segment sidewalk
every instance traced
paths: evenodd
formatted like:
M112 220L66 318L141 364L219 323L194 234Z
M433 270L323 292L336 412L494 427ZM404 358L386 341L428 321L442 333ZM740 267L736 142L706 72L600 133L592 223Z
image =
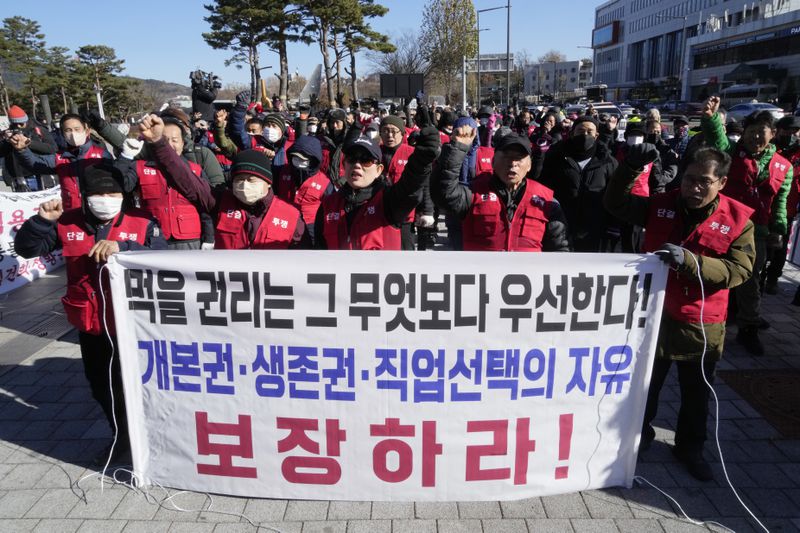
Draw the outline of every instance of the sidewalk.
M340 533L363 532L608 532L676 532L709 530L682 520L673 505L654 489L647 487L585 491L580 493L507 502L408 503L264 500L182 493L170 500L188 512L178 512L168 503L149 503L141 492L107 482L102 493L98 475L74 484L94 471L86 466L111 437L84 380L75 330L54 341L52 337L63 333L58 311L64 276L62 268L55 277L35 282L0 301L0 532L32 531L51 532L253 532L257 529L236 513L241 513L262 527L257 531ZM786 439L720 378L715 387L720 400L720 439L731 479L749 506L771 531L800 531L800 439ZM712 454L717 481L706 483L695 481L673 458L667 446L672 441L679 396L674 374L663 390L657 439L649 451L640 456L637 472L673 496L693 519L717 521L738 532L758 531L726 485L715 449ZM757 360L746 355L735 343L736 327L730 328L725 358L719 369L800 369L800 308L789 305L800 280L800 270L788 265L777 296L765 296L763 314L773 327L762 334L768 355ZM163 491L153 488L149 494L163 500Z

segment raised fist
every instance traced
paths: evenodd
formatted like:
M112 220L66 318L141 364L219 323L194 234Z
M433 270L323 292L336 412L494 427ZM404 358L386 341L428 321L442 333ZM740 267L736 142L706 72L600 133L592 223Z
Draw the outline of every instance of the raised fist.
M140 134L145 142L154 143L162 138L164 129L164 122L160 117L154 114L146 115L139 124Z
M711 96L704 102L704 106L702 112L703 116L710 117L717 113L719 109L720 103L720 98L716 96Z
M57 221L63 213L63 207L61 199L54 199L40 204L38 215L43 218L50 221Z

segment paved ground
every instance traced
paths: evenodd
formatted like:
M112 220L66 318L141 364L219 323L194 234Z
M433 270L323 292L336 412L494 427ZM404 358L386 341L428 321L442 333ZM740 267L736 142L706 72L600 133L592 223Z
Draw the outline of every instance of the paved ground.
M162 491L152 489L150 498L121 485L100 487L99 478L87 465L110 437L85 383L74 330L58 340L50 340L61 328L55 315L64 270L57 279L42 280L0 300L0 531L85 532L222 532L257 531L240 514L261 525L259 531L340 533L345 532L579 532L681 532L708 529L680 520L673 505L653 488L611 489L509 502L398 503L261 500L171 492L174 496L169 502ZM732 480L751 507L771 531L800 531L800 440L785 440L745 401L719 380L721 444ZM696 519L717 521L738 532L756 530L725 484L716 453L712 454L718 482L701 483L688 476L669 452L678 405L677 385L673 378L664 389L656 444L640 458L637 472L668 492ZM781 295L765 297L764 314L774 327L763 335L769 354L761 359L749 358L734 344L732 327L723 368L800 368L800 308L789 305L800 278L800 271L791 267L781 282ZM172 502L187 512L176 511Z

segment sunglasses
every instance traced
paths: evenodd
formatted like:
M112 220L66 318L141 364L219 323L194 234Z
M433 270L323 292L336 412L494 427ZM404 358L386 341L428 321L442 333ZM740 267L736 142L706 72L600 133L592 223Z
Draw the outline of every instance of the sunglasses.
M358 163L364 168L370 168L378 162L367 155L357 155L355 156L346 156L345 160L347 164L354 165Z

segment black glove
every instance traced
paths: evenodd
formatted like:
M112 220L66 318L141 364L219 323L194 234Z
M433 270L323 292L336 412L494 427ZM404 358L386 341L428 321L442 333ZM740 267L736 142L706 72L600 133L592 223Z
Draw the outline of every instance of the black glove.
M416 123L421 130L428 126L432 125L431 117L427 106L421 103L418 103L417 110L415 118Z
M251 94L249 90L245 90L238 93L235 98L237 106L241 106L246 108L251 102Z
M658 250L654 252L661 260L671 267L677 269L684 265L685 257L684 249L677 245L669 243L664 243Z
M438 157L441 149L441 141L439 131L433 126L428 125L420 130L415 145L414 154L419 154L427 163L432 162Z
M647 164L651 163L658 159L659 155L658 150L654 144L646 143L641 143L632 146L628 146L626 155L625 156L625 161L630 168L637 169L644 168Z
M96 131L100 130L105 126L106 122L100 115L99 111L95 109L90 109L88 110L82 110L80 114L83 121L87 123L90 127Z

